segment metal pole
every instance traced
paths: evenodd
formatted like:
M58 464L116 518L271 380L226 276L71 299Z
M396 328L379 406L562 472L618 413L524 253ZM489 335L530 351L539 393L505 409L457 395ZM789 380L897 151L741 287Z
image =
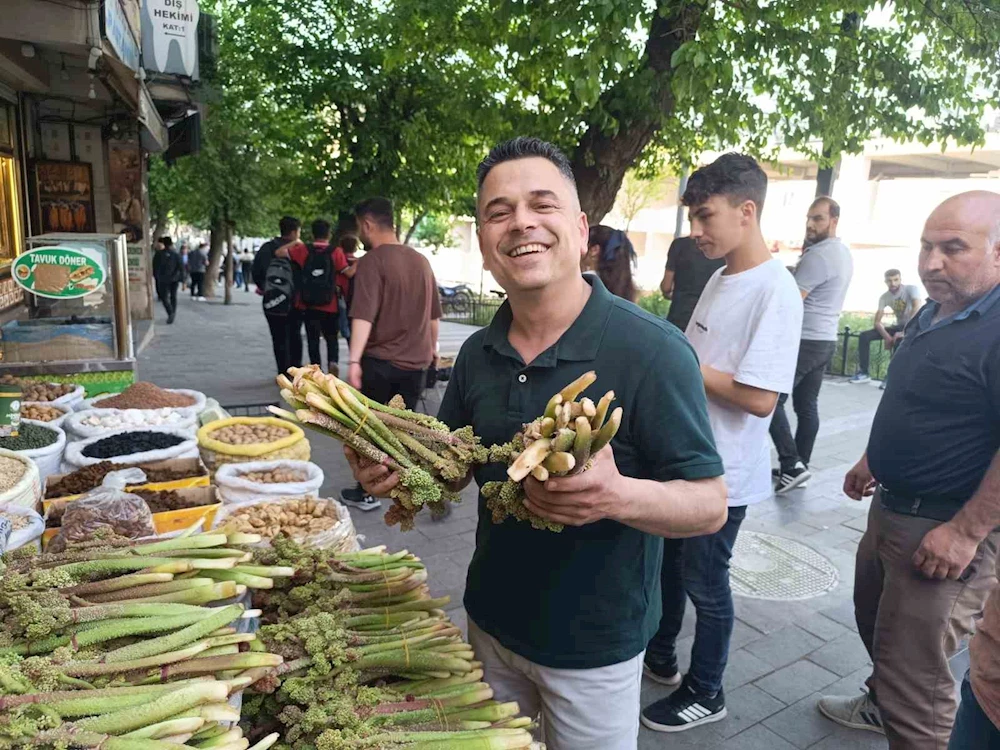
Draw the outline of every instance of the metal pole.
M686 165L681 172L678 190L678 202L676 216L675 229L674 238L680 237L683 229L684 215L684 207L682 204L681 199L686 189L689 175L689 169Z
M846 365L848 353L848 344L850 337L850 330L849 326L845 326L843 333L844 339L842 351L842 361L841 374L846 376Z

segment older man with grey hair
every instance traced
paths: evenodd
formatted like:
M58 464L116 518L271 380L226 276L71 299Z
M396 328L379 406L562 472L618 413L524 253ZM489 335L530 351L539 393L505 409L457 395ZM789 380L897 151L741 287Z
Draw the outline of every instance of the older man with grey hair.
M1000 417L1000 194L978 190L954 196L936 208L926 222L921 239L919 274L932 300L910 322L890 367L889 384L875 417L866 453L845 477L844 492L855 500L874 493L866 531L857 551L854 599L858 631L875 665L866 692L856 697L827 697L819 700L819 711L844 726L885 733L893 750L945 750L956 714L955 686L948 662L972 628L997 580L995 568L1000 534Z

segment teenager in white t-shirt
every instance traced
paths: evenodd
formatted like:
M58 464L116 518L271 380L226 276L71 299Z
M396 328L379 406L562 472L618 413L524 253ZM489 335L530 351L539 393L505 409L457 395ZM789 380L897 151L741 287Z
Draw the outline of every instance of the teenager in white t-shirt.
M804 304L794 279L769 250L761 233L759 221L768 178L752 158L730 152L692 174L682 200L690 210L691 235L707 258L725 258L726 265L710 277L685 331L699 357L708 400L709 415L717 446L724 464L730 514L724 528L712 535L681 540L666 540L662 578L663 619L645 654L645 675L660 683L680 686L674 693L642 710L642 724L655 731L676 732L725 718L726 712L722 683L734 621L734 610L729 581L729 560L748 506L772 496L768 426L779 395L793 387ZM689 671L681 682L676 659L676 641L684 613L685 595L691 599L698 615Z

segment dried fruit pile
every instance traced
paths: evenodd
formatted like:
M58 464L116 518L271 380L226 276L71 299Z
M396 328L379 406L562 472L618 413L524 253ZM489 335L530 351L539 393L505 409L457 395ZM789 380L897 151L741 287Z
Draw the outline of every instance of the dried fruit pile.
M308 478L306 473L298 470L280 468L269 471L248 472L238 475L240 479L252 482L269 484L280 483L297 483L306 481Z
M386 405L372 401L346 383L314 366L288 369L288 376L277 376L282 398L295 409L295 413L273 407L269 410L275 415L332 436L352 447L363 459L377 463L399 472L401 482L392 492L393 506L386 514L386 523L399 523L403 531L412 528L415 515L423 506L440 507L442 503L457 502L460 496L449 485L465 478L473 465L487 461L487 452L469 426L453 431L432 417L404 409L400 399L395 399Z
M42 405L37 404L22 404L20 411L20 416L24 419L29 419L37 421L48 422L56 420L64 416L66 412L55 407Z
M64 476L57 481L47 485L45 497L48 499L81 494L101 485L106 475L111 472L131 468L129 465L115 463L108 461L102 461L95 464L81 468ZM160 469L139 465L145 474L147 483L157 483L189 478L193 473L189 470ZM198 475L204 475L203 471L199 470Z
M586 470L592 457L609 443L620 427L623 412L620 406L607 414L616 394L609 390L596 404L589 398L577 399L598 377L590 370L550 399L544 414L527 425L508 444L490 447L490 460L508 463L508 480L503 482L488 482L481 487L495 523L500 523L510 516L523 521L529 521L535 528L561 531L563 526L533 514L524 505L524 493L522 482L530 475L542 483L550 477L576 474Z
M170 448L184 442L184 438L170 433L151 431L133 431L109 436L91 443L82 449L82 455L89 458L98 458L103 459Z

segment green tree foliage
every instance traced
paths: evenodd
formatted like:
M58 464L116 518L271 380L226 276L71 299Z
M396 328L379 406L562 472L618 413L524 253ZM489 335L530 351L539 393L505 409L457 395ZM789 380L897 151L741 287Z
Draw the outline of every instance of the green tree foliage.
M424 216L416 226L413 235L415 239L431 247L435 252L441 248L453 246L455 241L452 232L455 224L449 215L435 213Z

